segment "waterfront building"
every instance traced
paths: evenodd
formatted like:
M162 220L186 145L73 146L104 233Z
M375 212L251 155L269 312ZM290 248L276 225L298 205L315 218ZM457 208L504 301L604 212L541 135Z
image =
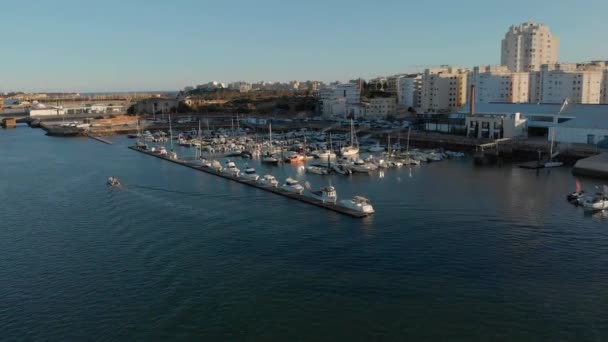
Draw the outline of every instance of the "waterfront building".
M468 76L468 85L475 85L476 92L475 97L477 103L506 102L511 103L527 103L529 100L529 73L525 72L512 72L505 66L476 66Z
M600 104L598 105L573 105L566 108L563 113L568 116L573 116L573 119L560 122L549 128L549 138L555 134L555 141L564 144L578 144L597 145L601 143L605 144L608 143L608 105Z
M465 119L465 125L467 129L467 136L479 139L495 139L508 138L527 137L527 119L523 118L519 112L515 113L498 115L488 114L479 114L472 116L468 115Z
M519 72L539 71L542 64L554 64L558 62L559 42L559 38L553 35L547 26L530 21L522 24L511 26L502 41L501 58L501 64L508 67L510 71Z
M420 95L422 84L422 75L410 75L399 78L398 93L397 97L398 101L398 104L407 108L416 108L420 107Z
M58 107L33 107L28 110L29 116L34 117L48 116L52 116L65 115L67 111L66 110L66 109L60 106L56 106Z
M390 115L395 115L397 107L397 101L396 97L374 97L369 100L369 106L367 109L366 117L373 119L386 119Z
M143 99L137 102L135 106L135 112L139 114L163 114L174 113L179 103L179 100L175 98L168 98L155 97L151 98Z
M495 130L493 122L499 122L501 118L508 119L518 119L512 114L519 114L519 120L526 120L515 126L525 130L525 134L509 136L508 130L501 137L534 136L541 136L550 141L555 128L555 141L562 144L585 144L594 145L608 139L608 105L600 104L569 104L560 112L562 104L525 104L492 103L488 104L475 104L474 114L470 112L470 108L468 104L455 115L462 119L462 123L466 128L467 133L478 137L471 130L476 128L470 122L488 122L488 131L484 130L483 138L496 138L500 136L495 133L501 128L499 124ZM483 125L478 127L483 130ZM563 149L568 146L562 145Z
M430 114L445 113L449 113L457 110L463 106L466 101L467 91L467 76L468 70L449 66L443 66L439 68L426 69L421 79L420 104L417 112Z

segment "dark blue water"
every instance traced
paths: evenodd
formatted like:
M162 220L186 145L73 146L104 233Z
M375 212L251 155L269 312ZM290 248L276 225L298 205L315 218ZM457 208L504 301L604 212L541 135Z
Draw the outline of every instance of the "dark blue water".
M130 141L123 137L110 138L118 143L110 146L85 138L56 138L44 136L40 130L21 128L0 131L0 329L3 340L161 340L165 339L290 341L297 340L580 340L600 341L608 339L608 221L600 215L590 216L566 203L564 196L575 186L569 168L538 172L510 167L474 169L471 160L449 161L384 172L384 176L334 177L332 181L342 199L356 193L370 197L378 213L369 219L354 219L153 158L125 148ZM317 187L328 183L328 178L298 173L296 167L271 169L281 179L290 174ZM118 177L128 186L118 191L108 190L104 182L110 174ZM196 194L192 195L149 190L128 185L157 187Z

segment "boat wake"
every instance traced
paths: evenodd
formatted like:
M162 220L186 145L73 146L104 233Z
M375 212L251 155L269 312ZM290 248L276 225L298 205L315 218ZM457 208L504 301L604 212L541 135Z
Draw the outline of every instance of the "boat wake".
M144 189L158 191L166 192L192 196L209 196L209 194L207 193L195 192L190 192L175 190L168 189L162 188L152 187L140 185L128 184L130 185L123 185L131 188L135 188Z

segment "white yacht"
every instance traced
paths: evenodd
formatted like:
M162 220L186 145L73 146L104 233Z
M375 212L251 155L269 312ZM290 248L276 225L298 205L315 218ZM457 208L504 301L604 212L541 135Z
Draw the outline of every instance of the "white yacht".
M353 199L340 201L340 204L345 207L356 211L368 214L374 213L374 209L369 200L363 197L359 196L355 196Z
M298 181L289 177L289 178L286 179L285 183L281 185L281 189L299 194L301 194L304 190L304 186L300 185Z
M321 188L320 190L316 191L311 191L311 195L315 198L316 198L324 202L330 202L335 204L337 200L337 193L335 187L331 186Z
M261 185L266 186L278 187L278 182L274 176L267 174L257 180L257 183Z
M240 169L238 169L235 163L231 161L227 161L225 165L225 167L222 172L223 172L230 175L238 177L240 173Z
M256 170L252 167L249 166L245 168L244 173L241 174L240 177L246 179L254 181L257 181L260 177L256 172Z

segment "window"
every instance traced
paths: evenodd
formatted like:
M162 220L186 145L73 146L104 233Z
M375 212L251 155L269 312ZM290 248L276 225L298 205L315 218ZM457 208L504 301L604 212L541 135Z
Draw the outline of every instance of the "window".
M482 122L482 129L489 129L489 122Z
M588 135L587 136L587 144L595 144L595 135L590 134Z

